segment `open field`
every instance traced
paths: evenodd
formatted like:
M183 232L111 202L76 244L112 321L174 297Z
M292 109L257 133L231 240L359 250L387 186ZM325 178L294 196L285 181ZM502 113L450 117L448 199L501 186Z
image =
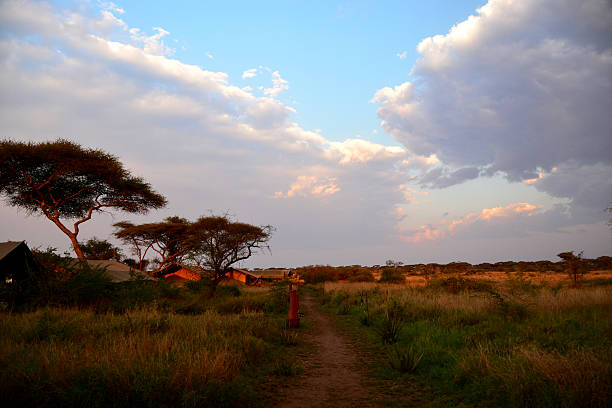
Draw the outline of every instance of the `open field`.
M606 272L591 275L598 278L583 282L583 288L569 288L567 276L560 286L556 280L533 280L502 274L467 278L454 276L430 280L429 287L370 283L326 283L321 286L321 301L327 310L337 315L341 325L361 342L362 346L379 357L371 370L380 380L392 381L394 389L409 388L413 381L420 381L446 396L449 405L463 404L469 406L606 407L612 403L612 286L605 280L610 274ZM401 396L396 403L402 405Z
M159 297L152 302L120 311L101 312L94 307L47 307L28 312L0 314L0 399L4 407L49 406L77 406L96 407L119 406L261 406L278 383L299 372L294 356L300 349L296 336L285 329L286 311L284 303L285 288L281 289L280 304L273 289L254 289L241 293L234 290L220 290L215 299L185 289L174 290L171 297Z
M405 283L353 282L326 282L304 289L317 296L306 298L302 329L286 330L287 286L251 287L221 284L212 298L205 284L194 282L178 287L159 282L136 281L113 286L95 271L84 272L75 280L60 281L37 293L37 300L18 311L0 311L0 398L5 406L194 406L297 406L311 400L326 406L351 406L360 401L372 406L607 407L612 403L612 271L590 271L575 289L566 273L506 272L432 274L427 281L422 275L407 275ZM291 397L292 390L303 394L299 400Z

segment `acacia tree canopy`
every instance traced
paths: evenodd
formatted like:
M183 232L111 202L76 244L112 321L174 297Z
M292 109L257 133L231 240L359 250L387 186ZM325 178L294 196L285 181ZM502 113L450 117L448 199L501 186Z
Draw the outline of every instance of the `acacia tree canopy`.
M256 251L269 248L268 242L273 231L273 227L268 225L264 226L257 226L233 221L229 216L211 216L200 218L191 225L189 237L190 257L201 267L211 273L210 279L214 289L233 265L252 256Z
M80 225L92 218L93 213L107 209L113 208L132 213L146 213L150 209L156 209L165 206L166 198L152 190L151 186L142 179L131 175L116 157L101 150L86 149L75 143L66 140L38 143L27 143L4 140L0 142L0 195L4 196L9 205L23 208L31 214L42 214L50 220L70 238L77 257L83 258L84 256L77 239ZM74 221L72 227L68 226L67 220Z
M153 251L161 258L158 269L171 262L181 262L184 255L190 248L188 245L187 240L190 229L190 222L183 218L176 216L171 217L167 217L164 221L155 223L149 223L136 225L128 221L119 222L114 224L116 230L114 234L116 238L121 240L132 249L132 253L138 257L141 267L149 250Z

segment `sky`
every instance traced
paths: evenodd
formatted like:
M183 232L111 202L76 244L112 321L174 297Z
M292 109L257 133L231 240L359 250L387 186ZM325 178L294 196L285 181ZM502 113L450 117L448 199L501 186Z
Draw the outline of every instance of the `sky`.
M99 214L81 227L80 241L95 237L112 240L113 222L154 222L175 214L193 220L209 214L230 214L238 221L275 227L269 250L241 263L242 267L381 264L389 259L410 263L486 262L552 259L565 250L583 251L588 258L612 254L612 232L608 224L612 197L612 4L609 0L373 1L173 1L56 1L0 0L0 138L36 142L63 138L116 155L133 174L142 177L169 200L168 207L140 216L113 211ZM4 203L0 205L0 240L26 240L32 247L70 249L69 241L51 222Z

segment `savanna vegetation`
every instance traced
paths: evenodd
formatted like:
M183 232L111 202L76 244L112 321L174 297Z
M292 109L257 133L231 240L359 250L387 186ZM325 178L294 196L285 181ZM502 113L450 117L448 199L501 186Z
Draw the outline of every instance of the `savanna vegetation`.
M214 297L210 296L211 287L206 280L191 282L183 287L172 286L162 281L134 280L118 284L112 282L105 272L70 262L50 251L37 254L46 264L44 272L17 287L3 284L0 295L0 367L0 398L3 406L92 407L127 406L260 406L272 392L276 384L298 373L301 369L295 357L301 346L295 333L286 330L287 288L282 284L267 288L249 288L224 285L219 286ZM19 304L11 304L11 291L17 289L26 294Z
M397 391L416 381L432 389L439 398L439 405L489 406L494 407L606 407L612 405L612 287L609 281L591 280L576 288L568 276L565 282L534 284L519 274L502 281L490 281L466 277L442 275L432 278L427 286L413 287L403 284L341 283L328 282L320 286L320 299L325 309L337 315L344 328L360 341L362 348L375 355L372 371L375 377ZM395 403L402 405L401 396Z

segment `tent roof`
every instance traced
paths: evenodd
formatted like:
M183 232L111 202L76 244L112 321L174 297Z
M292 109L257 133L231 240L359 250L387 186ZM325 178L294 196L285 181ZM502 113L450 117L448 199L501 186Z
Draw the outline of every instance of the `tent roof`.
M24 241L13 242L9 241L7 242L0 242L0 259L2 259L10 253L20 245L25 243L24 242Z
M112 278L112 281L117 283L120 282L129 281L132 277L131 272L138 275L146 280L155 280L147 275L146 275L141 272L115 260L85 260L89 266L106 270L107 274ZM78 258L73 261L78 262Z

